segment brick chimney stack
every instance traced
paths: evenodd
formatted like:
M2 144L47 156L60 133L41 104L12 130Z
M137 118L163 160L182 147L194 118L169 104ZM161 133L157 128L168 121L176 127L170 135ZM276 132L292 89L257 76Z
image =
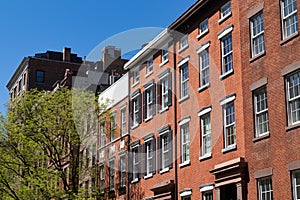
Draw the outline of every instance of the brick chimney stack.
M70 62L71 60L71 48L64 47L63 52L63 61L65 61Z

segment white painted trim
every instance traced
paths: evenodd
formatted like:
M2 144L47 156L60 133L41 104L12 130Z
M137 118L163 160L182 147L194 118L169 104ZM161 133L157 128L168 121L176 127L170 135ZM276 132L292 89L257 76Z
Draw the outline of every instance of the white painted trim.
M233 26L229 26L231 27L228 27L221 32L218 36L218 39L220 39L227 35L228 34L233 31Z
M198 48L196 52L197 52L198 55L200 53L209 47L210 45L210 41L208 42L203 44Z
M180 197L190 196L192 193L192 192L190 189L189 191L185 191L181 193L180 192Z
M200 187L200 192L204 192L213 190L214 188L214 186L212 185L207 185L209 186L205 186L201 188Z
M185 64L185 63L189 61L190 57L191 56L188 56L186 57L180 61L178 63L178 67L180 67Z
M178 125L181 126L187 123L191 120L191 117L187 117L183 119L178 122Z
M205 109L198 112L198 115L199 117L204 115L210 112L212 109L213 108L209 107Z
M231 96L221 101L220 104L222 106L226 104L235 100L236 96L234 95L235 96Z
M186 166L190 164L190 160L186 160L188 161L184 161L183 163L179 164L180 169L181 168Z

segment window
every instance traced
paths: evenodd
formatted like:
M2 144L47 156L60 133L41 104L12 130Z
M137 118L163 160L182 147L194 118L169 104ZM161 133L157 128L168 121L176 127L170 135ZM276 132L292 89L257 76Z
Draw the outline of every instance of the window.
M185 63L184 65L180 67L180 97L183 98L188 96L189 88L189 78L188 63Z
M287 92L288 106L287 104L288 112L288 119L289 125L293 125L299 123L300 121L300 71L299 71L287 77L286 82L287 80Z
M104 147L105 143L105 124L106 123L102 122L100 124L100 147Z
M18 94L22 89L22 80L21 78L18 82Z
M140 123L141 123L142 112L141 107L141 94L139 93L135 96L134 96L131 102L131 106L130 109L131 107L130 113L131 111L130 115L132 118L132 128L136 127Z
M99 186L100 189L100 193L104 193L104 165L101 165L100 168L100 188Z
M208 32L208 19L206 19L200 23L199 28L199 35L201 36Z
M45 73L44 71L37 70L36 73L36 82L39 83L44 83Z
M96 144L93 144L92 151L92 165L94 166L96 163Z
M159 110L164 110L171 106L172 102L172 93L171 86L172 82L171 78L171 74L169 71L168 73L161 77L158 83L157 95Z
M235 115L234 106L234 102L229 102L231 103L226 104L223 106L224 118L224 141L225 149L230 149L235 147L236 145L236 138L235 119Z
M114 111L111 115L110 120L110 141L113 141L115 139L116 129L116 114Z
M287 38L295 33L299 32L298 31L298 22L297 9L297 5L296 0L280 0L281 4L281 17L282 25L283 39Z
M90 167L89 166L90 160L90 150L88 146L86 149L86 168Z
M221 13L220 19L223 19L231 15L231 5L230 1L228 2L224 5L222 6L220 11Z
M212 191L206 191L208 192L203 192L202 195L202 199L205 200L213 200L213 195Z
M272 182L270 177L265 178L259 179L258 180L258 188L259 200L272 200L273 198Z
M153 138L144 143L143 148L143 152L145 156L145 163L144 168L145 176L152 176L155 171L156 160L155 155L156 150L155 147L155 139Z
M120 157L120 187L125 187L126 185L126 157L127 156L123 155L121 156Z
M126 107L125 107L121 109L121 133L123 137L125 135L127 131L126 128L127 128L126 125Z
M147 63L146 70L146 74L148 74L152 73L153 69L153 58L151 58Z
M201 52L200 52L199 56L200 62L200 88L202 88L208 85L209 83L209 54L208 49L206 49Z
M162 63L164 63L168 61L168 47L164 47L166 48L162 49Z
M264 52L265 48L264 47L264 22L263 13L260 13L250 19L251 38L252 57L263 52Z
M110 191L113 191L114 189L114 160L110 160L109 165L110 166L109 173L110 180L109 181L109 187Z
M185 124L180 127L181 135L181 148L182 152L181 153L182 159L182 163L189 162L190 160L190 141L189 124L187 123Z
M26 80L27 82L26 77L26 73L24 73L23 76L23 84L25 87L26 84Z
M139 82L140 78L140 73L139 68L133 71L133 84L137 84Z
M184 49L184 48L188 47L188 35L184 35L180 40L179 45L179 51Z
M232 37L231 33L221 39L222 58L222 74L226 74L231 72L233 70L232 51Z
M155 99L155 91L156 93L155 86L157 85L153 84L147 87L143 93L144 101L143 99L144 106L143 104L144 110L144 120L147 120L152 118L152 116L154 116L156 111L155 108L156 104Z
M89 181L85 181L85 197L88 198L89 196Z
M159 170L162 170L173 167L172 166L172 132L171 130L167 130L159 135L158 140L158 148L159 166Z
M299 200L300 198L300 172L298 169L297 171L293 171L292 174L292 179L293 195L293 200Z
M140 171L140 167L139 152L139 146L135 147L132 151L133 163L133 169L132 173L133 171L132 177L133 175L133 181L135 181L133 182L138 181Z
M268 108L267 97L266 88L264 87L254 92L254 103L255 119L256 137L258 137L266 134L269 132L268 123Z
M211 128L210 113L208 113L200 117L201 121L201 156L210 155L211 153Z

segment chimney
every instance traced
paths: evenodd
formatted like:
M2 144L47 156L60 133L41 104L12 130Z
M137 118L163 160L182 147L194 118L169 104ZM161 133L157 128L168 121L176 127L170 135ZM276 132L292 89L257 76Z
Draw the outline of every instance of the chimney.
M70 62L71 60L71 48L64 47L63 52L63 61L67 61Z

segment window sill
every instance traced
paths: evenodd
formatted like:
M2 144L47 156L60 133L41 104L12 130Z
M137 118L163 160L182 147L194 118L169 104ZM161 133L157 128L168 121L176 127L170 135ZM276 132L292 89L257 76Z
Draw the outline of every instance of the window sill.
M179 167L182 168L190 165L190 160L186 161L182 162L184 163L179 164Z
M178 50L178 54L180 54L181 53L189 47L189 45L187 45Z
M153 71L149 72L144 76L146 78L153 74Z
M151 173L145 176L144 177L145 180L153 177L153 173Z
M137 124L133 126L132 125L131 130L133 130L138 127L139 127L139 124Z
M208 28L207 30L206 30L198 35L197 35L196 39L200 40L201 38L209 32Z
M258 54L257 54L254 56L249 60L250 63L255 62L253 61L257 60L262 57L266 54L266 51L265 50L263 51Z
M179 103L181 103L188 99L189 99L189 95L188 95L186 96L185 96L179 99L178 102Z
M299 32L297 30L297 32L284 39L280 42L280 45L283 45L295 38L299 36Z
M168 63L169 59L167 59L163 61L159 66L161 67L167 63Z
M168 106L164 108L160 110L159 109L159 114L161 114L170 109L169 108Z
M163 169L158 173L163 174L170 171L170 168L168 167Z
M210 153L212 152L208 153L204 155L199 157L199 160L202 161L206 160L212 157L212 153Z
M220 19L218 21L219 24L223 23L226 19L232 16L232 12L230 12L230 13L225 16L224 16Z
M298 128L300 127L300 123L298 123L296 124L287 126L285 129L287 132Z
M138 182L139 180L140 179L136 178L130 182L132 183L130 184L134 184Z
M222 148L222 153L226 153L237 149L237 148L236 144L232 145L231 145L223 149Z
M223 74L218 78L221 80L222 80L226 78L235 72L234 71L233 69Z
M149 120L153 119L153 116L152 115L150 116L145 119L144 118L144 122L151 121Z
M133 88L139 84L139 80L138 82L135 82L131 87Z
M209 82L208 84L202 86L198 88L198 92L201 92L205 90L210 87L210 86Z
M263 134L254 138L253 141L253 142L257 142L270 137L270 136L269 132L267 132Z

